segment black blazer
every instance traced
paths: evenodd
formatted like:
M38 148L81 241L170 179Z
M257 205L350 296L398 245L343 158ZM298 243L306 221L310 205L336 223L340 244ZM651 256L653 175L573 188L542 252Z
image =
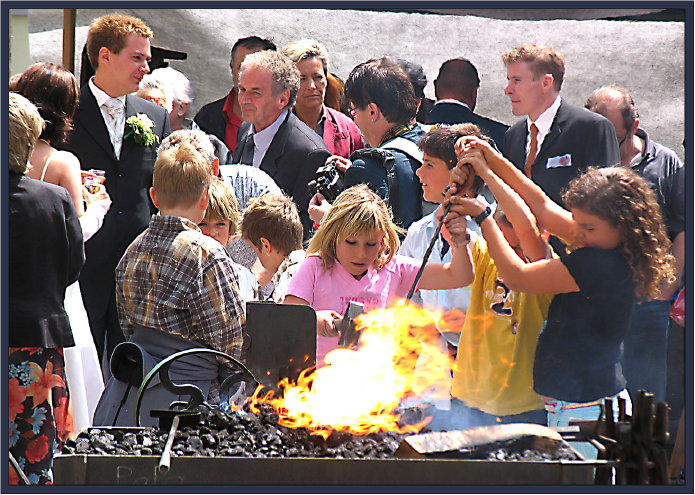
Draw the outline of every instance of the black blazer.
M260 168L271 176L282 190L292 197L298 208L304 228L305 238L309 233L312 224L308 215L308 204L311 197L308 188L308 183L315 178L317 168L325 163L326 159L330 154L322 138L292 113L288 111L287 118L280 126L271 143L261 163ZM244 151L246 138L252 125L245 121L240 127L238 135L238 144L234 152L234 163L239 163Z
M82 170L99 169L106 171L105 187L112 200L112 204L104 220L103 226L85 245L87 260L80 279L80 283L85 303L90 314L103 314L115 289L115 267L129 244L147 227L151 216L156 210L149 197L157 145L146 146L136 143L131 136L123 140L120 159L116 158L101 112L89 86L85 85L81 90L79 106L74 121L74 129L63 148L74 153L79 158ZM145 113L154 123L153 131L162 141L170 132L169 117L165 109L135 96L126 95L126 119L138 113Z
M436 103L430 110L427 123L432 124L440 123L445 124L449 124L472 123L478 125L484 134L492 139L499 150L503 149L504 138L506 131L510 128L507 125L489 118L477 114L465 106L454 103L445 102L441 103Z
M573 178L591 166L606 166L619 164L619 152L614 127L607 119L586 109L569 104L562 100L549 132L542 144L532 168L532 179L556 202L562 205L561 192ZM523 171L526 159L527 121L523 119L512 126L506 133L503 153L513 164Z
M194 122L204 131L217 137L220 141L224 142L226 127L226 123L222 111L228 95L203 106L194 117Z
M83 238L79 221L71 198L64 188L10 172L8 177L9 237L9 307L9 347L32 347L59 348L73 346L74 342L68 318L64 308L65 288L77 279L84 262Z

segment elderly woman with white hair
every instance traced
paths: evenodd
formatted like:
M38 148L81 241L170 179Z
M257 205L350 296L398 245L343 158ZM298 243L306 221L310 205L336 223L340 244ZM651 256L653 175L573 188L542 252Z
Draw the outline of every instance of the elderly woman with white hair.
M187 77L179 71L170 67L157 68L149 74L145 75L140 83L140 89L137 95L163 107L169 111L171 131L186 129L200 130L199 126L189 117L193 115L195 95L193 86ZM224 143L212 134L206 134L213 145L217 159L221 165L232 163L232 154ZM159 90L166 95L162 103L149 97L148 92L155 92Z
M326 93L329 61L326 49L321 43L316 40L305 39L291 42L283 48L282 53L291 59L299 70L300 74L300 85L293 111L299 119L321 136L331 154L347 158L354 151L364 148L363 140L359 130L354 122L344 114L324 104Z

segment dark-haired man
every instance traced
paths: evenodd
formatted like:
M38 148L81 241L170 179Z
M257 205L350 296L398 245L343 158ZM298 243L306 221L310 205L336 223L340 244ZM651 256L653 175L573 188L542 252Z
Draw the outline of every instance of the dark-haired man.
M430 110L434 104L434 101L426 97L424 91L427 84L427 77L423 67L419 64L403 59L398 58L397 62L408 76L414 89L415 95L418 101L418 110L416 114L416 122L425 123Z
M83 170L97 168L105 171L105 187L112 200L112 204L101 229L85 244L86 261L80 277L80 285L91 329L100 359L106 354L107 361L116 344L124 340L117 318L115 296L115 267L129 244L148 226L151 215L157 211L149 197L157 145L170 132L169 117L165 109L130 94L138 90L140 80L149 70L151 30L142 20L128 16L113 14L95 19L90 26L87 37L87 53L95 74L81 90L79 105L74 121L74 129L64 147L78 156ZM155 138L148 144L129 131L132 125L125 123L129 118L141 114L146 115L151 123L143 122L141 132L146 126Z
M242 122L240 105L238 99L237 89L239 81L239 68L245 57L249 54L264 50L276 51L276 46L272 41L256 36L250 36L237 40L232 47L230 57L230 64L233 86L228 95L203 106L193 119L202 130L219 138L233 154L237 144L238 131Z
M437 78L434 82L436 101L428 116L427 123L432 124L438 123L447 124L473 123L480 127L484 134L493 140L499 151L503 148L504 135L509 127L502 123L474 113L480 82L477 70L473 64L466 58L461 57L448 60L441 65Z
M641 128L638 110L632 97L626 89L619 87L603 87L596 90L586 101L585 107L606 117L614 126L620 151L620 164L633 170L644 177L657 196L669 237L672 241L672 253L675 259L676 279L674 283L662 283L660 295L655 299L634 305L631 326L624 343L623 368L629 391L633 394L641 388L654 394L654 400L658 402L666 400L667 378L667 360L669 335L671 298L676 290L681 286L685 259L685 168L675 152L651 140L645 130Z
M396 223L405 228L423 215L421 186L414 172L422 165L422 153L416 145L425 132L415 121L418 104L411 82L399 64L388 57L369 60L358 65L351 71L345 86L346 96L350 103L355 121L371 149L357 151L352 156L352 164L345 173L345 187L364 183L386 200L393 211Z

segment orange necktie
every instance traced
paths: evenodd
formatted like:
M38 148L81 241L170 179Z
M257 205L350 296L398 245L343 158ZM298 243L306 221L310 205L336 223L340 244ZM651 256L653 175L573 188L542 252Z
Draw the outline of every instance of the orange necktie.
M533 122L530 127L531 138L530 142L528 158L525 164L524 172L527 177L531 178L532 168L533 164L535 161L537 153L537 143L538 127Z

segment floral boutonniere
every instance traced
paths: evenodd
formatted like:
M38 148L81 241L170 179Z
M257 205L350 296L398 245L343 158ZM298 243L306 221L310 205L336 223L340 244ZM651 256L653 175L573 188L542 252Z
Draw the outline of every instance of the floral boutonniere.
M132 135L135 142L147 146L154 144L159 142L159 136L155 135L152 131L154 124L150 118L145 114L139 113L126 119L126 123L128 129L124 136L125 139Z

